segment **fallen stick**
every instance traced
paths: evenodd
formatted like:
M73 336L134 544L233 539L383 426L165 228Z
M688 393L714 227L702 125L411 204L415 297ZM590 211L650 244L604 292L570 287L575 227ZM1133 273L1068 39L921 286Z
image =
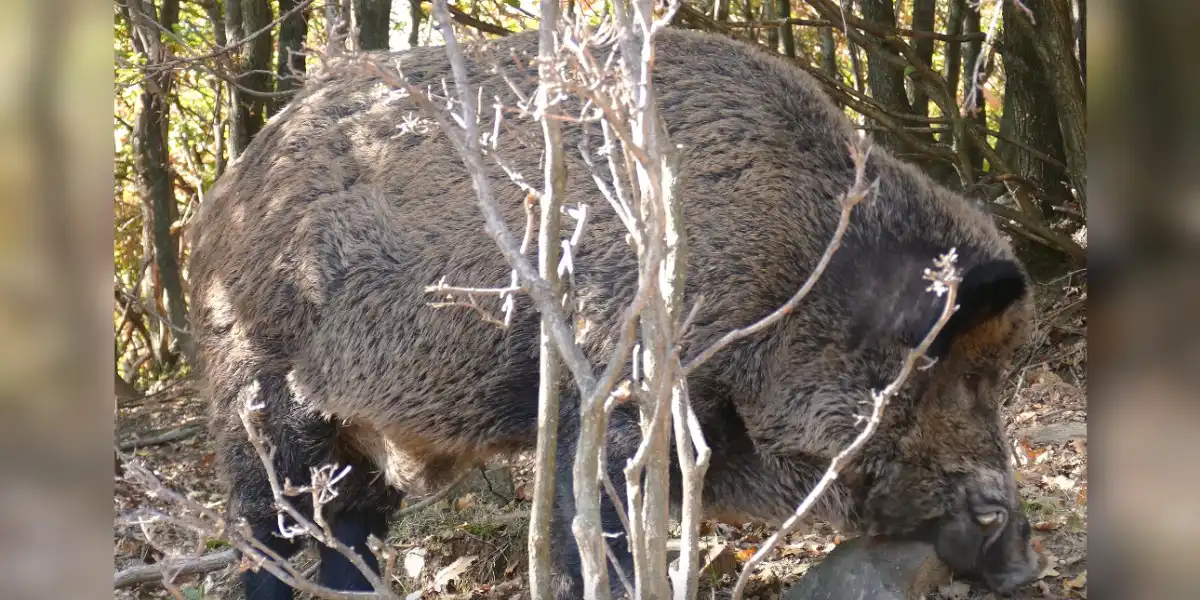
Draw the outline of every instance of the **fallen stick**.
M119 447L121 451L129 451L133 449L165 444L183 440L191 437L201 432L204 428L202 424L193 424L170 430L158 435L129 441L121 443Z
M132 567L122 570L115 575L114 590L138 584L154 582L161 582L164 576L171 575L175 577L200 573L205 573L221 569L232 564L236 561L235 550L230 549L193 558L164 561L156 564Z
M1066 422L1025 428L1020 434L1027 438L1030 443L1036 446L1050 444L1065 443L1073 439L1087 439L1087 424L1079 422Z

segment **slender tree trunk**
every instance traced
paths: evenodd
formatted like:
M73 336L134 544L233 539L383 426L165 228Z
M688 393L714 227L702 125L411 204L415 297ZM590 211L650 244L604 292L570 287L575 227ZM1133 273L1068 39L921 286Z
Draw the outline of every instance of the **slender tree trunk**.
M912 30L919 32L933 32L935 28L935 5L934 0L914 0L912 10ZM915 38L914 43L914 49L917 56L925 65L932 66L932 62L934 50L934 40L930 38ZM913 85L913 113L922 116L929 116L929 97L921 85ZM932 141L932 135L924 135L928 137Z
M865 94L867 90L861 62L859 50L857 44L843 31L847 47L851 60L851 68L856 90L861 94ZM854 0L840 0L840 5L841 13L848 15L853 15Z
M390 20L392 0L354 0L355 21L359 29L358 36L359 50L389 50L390 29Z
M956 110L962 97L959 92L960 76L962 65L962 42L956 41L947 41L944 45L944 61L943 76L946 81L946 88L954 102ZM946 21L947 34L951 36L958 36L963 33L966 4L966 0L950 0ZM955 139L953 131L947 131L939 136L939 142L946 144L955 144Z
M761 20L766 21L771 21L779 18L776 12L777 8L776 3L780 0L761 0ZM774 53L779 51L779 28L771 27L766 28L768 45Z
M945 44L944 63L944 74L947 84L947 88L958 103L961 65L962 65L962 42L948 40ZM966 0L951 0L947 16L947 34L951 36L958 36L963 33L966 8Z
M341 29L345 34L345 47L352 52L360 49L358 35L360 24L355 8L355 0L341 0L341 7L339 13L341 20Z
M793 26L789 24L785 24L779 30L779 34L783 55L794 58L796 55L795 44L793 32ZM790 19L792 11L790 0L775 0L777 3L777 18Z
M729 7L731 0L716 0L714 12L714 20L720 23L728 22L729 17Z
M822 67L825 72L836 79L840 79L837 58L837 46L832 27L821 27L819 30L822 61Z
M168 131L170 107L170 92L173 81L173 70L153 68L166 60L169 51L161 38L161 29L172 30L178 18L179 0L164 0L156 17L151 3L131 2L126 5L125 13L133 33L135 49L147 56L147 74L142 86L140 107L134 127L134 152L139 191L150 208L155 272L166 297L166 316L170 326L169 337L175 339L191 364L195 364L192 344L187 325L187 315L178 258L179 244L169 229L177 215L168 145Z
M225 107L222 96L224 83L219 76L213 75L212 86L215 92L214 137L214 177L218 180L224 171L226 163L225 120L222 114ZM202 3L213 29L213 36L217 46L224 47L227 43L225 24L221 3L216 0L207 0Z
M296 90L302 86L306 70L305 57L301 52L307 36L308 28L309 9L305 9L283 20L279 27L278 54L276 64L276 92L284 92ZM299 0L279 0L280 16L298 6ZM272 115L286 104L290 97L280 96L275 98L272 104Z
M530 589L534 600L553 599L551 539L550 531L554 504L559 425L560 385L562 360L552 341L550 319L543 314L540 329L539 362L538 438L535 452L536 462L535 490L528 534ZM540 218L538 232L538 274L546 281L556 298L562 297L564 285L559 276L561 215L566 179L560 124L555 118L560 110L553 102L549 84L539 85L536 98L539 110L543 112L542 123L545 152L544 188L540 203ZM558 55L557 40L560 6L557 1L541 4L539 31L539 79L547 82L553 77L553 62Z
M409 0L411 28L409 32L408 42L410 47L417 47L419 44L419 35L422 18L421 4L421 0Z
M979 57L983 50L982 41L968 42L963 56L962 75L964 94L964 104L966 98L971 97L968 86L976 85L974 69ZM963 34L978 34L982 32L982 22L979 8L967 2ZM986 127L986 105L982 93L977 93L973 96L975 100L974 105L969 107L964 105L965 109L974 111L974 116L969 119L972 123L982 127ZM983 161L982 153L973 146L966 149L972 169L977 173L982 171Z
M231 68L232 80L229 84L228 149L230 162L237 158L249 142L249 136L247 132L247 113L243 109L246 94L238 84L241 80L242 64L240 60L235 60ZM242 19L241 0L225 0L224 35L230 43L242 39Z
M1087 0L1076 0L1077 13L1075 18L1076 26L1076 36L1077 52L1080 68L1080 73L1086 91L1087 70L1086 63L1087 4Z

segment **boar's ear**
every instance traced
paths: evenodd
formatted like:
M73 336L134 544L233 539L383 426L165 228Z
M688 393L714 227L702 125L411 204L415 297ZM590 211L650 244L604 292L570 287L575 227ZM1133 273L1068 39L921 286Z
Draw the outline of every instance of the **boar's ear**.
M995 260L976 265L965 272L959 286L957 297L958 309L947 322L930 346L926 354L932 358L937 358L945 354L954 340L979 325L999 315L1024 296L1028 287L1024 273L1015 262L1008 260ZM927 291L922 286L921 292L933 300L918 303L921 308L916 319L908 319L901 333L901 340L910 348L917 347L940 317L945 299Z

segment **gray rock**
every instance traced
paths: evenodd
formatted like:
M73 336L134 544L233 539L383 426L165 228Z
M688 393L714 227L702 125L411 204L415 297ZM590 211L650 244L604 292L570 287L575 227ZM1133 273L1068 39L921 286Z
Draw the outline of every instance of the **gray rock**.
M783 593L782 600L919 600L950 580L950 569L937 557L932 546L925 543L861 537L839 545L817 566L808 571L799 582Z

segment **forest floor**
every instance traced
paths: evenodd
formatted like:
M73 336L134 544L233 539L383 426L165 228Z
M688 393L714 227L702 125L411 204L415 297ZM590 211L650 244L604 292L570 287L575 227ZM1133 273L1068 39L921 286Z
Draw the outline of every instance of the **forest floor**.
M1087 561L1086 320L1083 291L1065 277L1038 286L1039 320L1032 341L1021 350L1004 393L1004 411L1023 499L1047 565L1039 579L1013 596L1017 600L1052 600L1087 597ZM461 486L454 494L395 525L389 542L403 557L396 568L395 586L402 596L425 589L424 598L480 599L525 598L525 536L532 476L528 460L517 460ZM118 443L179 431L184 439L137 449L134 453L168 486L217 511L223 510L223 501L215 478L213 444L205 429L204 406L185 382L165 391L121 405L117 419ZM154 503L118 475L113 503L118 519L114 532L114 566L117 570L162 560L164 552L196 555L198 540L163 527L143 527L121 522L121 516ZM746 597L759 600L773 599L820 561L842 539L829 527L819 523L813 530L794 534L757 570ZM728 598L741 564L772 531L755 524L705 523L704 571L701 597ZM179 598L240 598L235 565L204 574L176 578ZM115 590L114 598L170 598L172 593L153 582ZM940 589L939 598L962 600L991 600L991 595L977 591L958 581ZM210 552L222 549L220 541L204 541ZM306 553L297 559L310 566L314 558Z

